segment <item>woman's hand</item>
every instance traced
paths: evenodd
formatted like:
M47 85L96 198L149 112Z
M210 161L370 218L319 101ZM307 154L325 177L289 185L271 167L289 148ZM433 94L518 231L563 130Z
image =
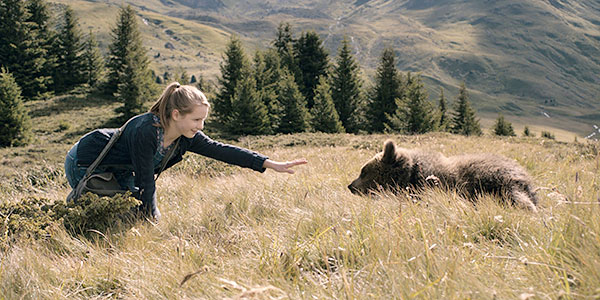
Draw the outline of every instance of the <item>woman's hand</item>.
M306 164L308 160L304 159L299 159L292 161L281 162L273 161L269 159L268 159L264 161L263 166L265 168L269 168L274 170L275 171L280 172L284 172L292 174L295 172L292 168L298 165Z

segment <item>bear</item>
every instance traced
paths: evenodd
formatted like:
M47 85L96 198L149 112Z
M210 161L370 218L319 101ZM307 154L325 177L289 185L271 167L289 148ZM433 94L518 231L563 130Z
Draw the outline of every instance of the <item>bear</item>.
M474 201L478 195L485 193L499 196L507 203L528 209L535 212L537 203L533 181L524 168L515 161L500 155L488 154L469 154L446 157L440 153L415 149L408 149L397 147L393 141L387 140L384 144L384 150L377 154L362 167L360 175L348 187L353 194L365 194L372 193L381 188L391 190L411 188L421 189L434 186L439 186L456 190L467 199Z

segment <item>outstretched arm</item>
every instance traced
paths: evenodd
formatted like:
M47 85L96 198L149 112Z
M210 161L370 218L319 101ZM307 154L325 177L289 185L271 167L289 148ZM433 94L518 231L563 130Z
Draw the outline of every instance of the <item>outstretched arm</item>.
M293 161L279 162L268 159L266 160L265 160L263 164L263 168L269 168L274 170L278 172L284 172L292 174L295 172L292 168L298 165L306 164L308 160L304 159L297 159Z

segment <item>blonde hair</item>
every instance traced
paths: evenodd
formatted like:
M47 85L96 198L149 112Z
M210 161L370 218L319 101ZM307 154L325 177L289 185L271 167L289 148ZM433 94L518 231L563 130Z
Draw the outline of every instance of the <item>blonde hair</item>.
M173 82L165 88L162 94L153 106L151 107L150 112L160 117L161 127L165 128L168 127L171 117L172 111L176 109L183 115L190 113L196 105L205 105L210 108L210 105L205 95L195 87L188 85L181 85L177 82Z

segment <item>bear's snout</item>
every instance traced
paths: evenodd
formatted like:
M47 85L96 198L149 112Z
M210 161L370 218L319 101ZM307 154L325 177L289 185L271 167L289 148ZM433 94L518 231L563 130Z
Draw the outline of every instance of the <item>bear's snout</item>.
M353 194L357 194L358 192L358 191L351 183L349 186L348 184L348 188Z
M362 193L359 187L360 187L359 179L355 179L349 186L348 184L348 189L354 194L360 194Z

